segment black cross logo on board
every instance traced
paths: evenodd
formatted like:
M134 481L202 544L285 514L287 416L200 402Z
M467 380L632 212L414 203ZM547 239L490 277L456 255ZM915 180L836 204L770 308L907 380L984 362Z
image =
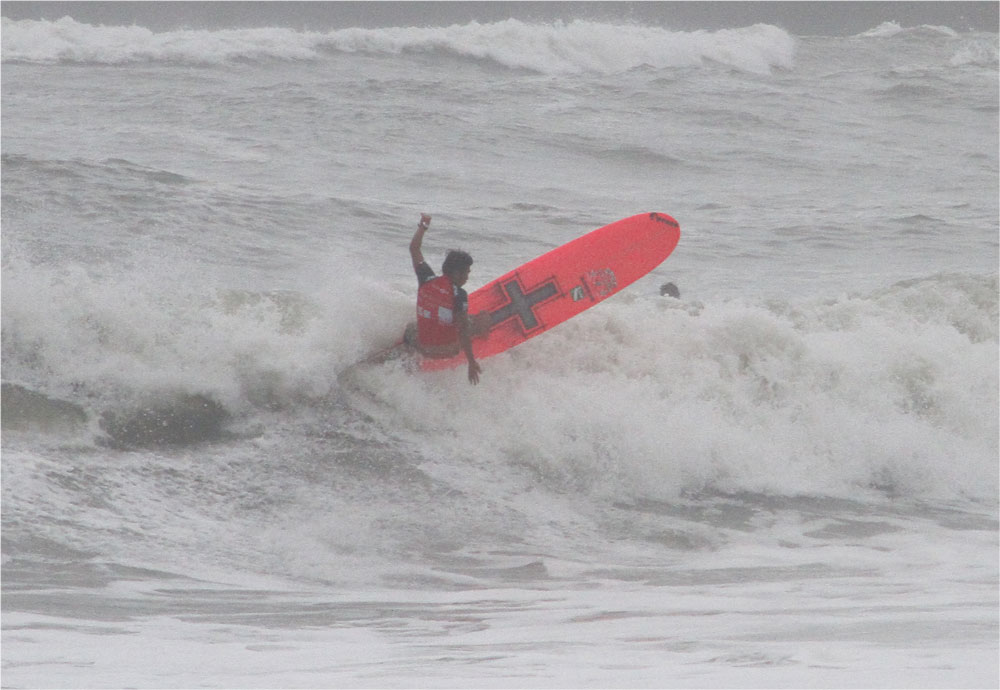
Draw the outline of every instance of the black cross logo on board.
M492 327L515 316L519 318L523 332L528 332L539 327L539 322L534 313L534 307L559 293L554 276L529 292L524 292L517 277L500 285L510 301L505 305L497 310L490 313Z

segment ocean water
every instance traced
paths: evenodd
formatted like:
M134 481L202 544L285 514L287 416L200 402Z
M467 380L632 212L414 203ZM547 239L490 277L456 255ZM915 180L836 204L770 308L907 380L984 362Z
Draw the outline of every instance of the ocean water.
M885 23L851 36L795 35L775 25L681 31L645 23L504 21L312 31L281 28L152 30L137 24L101 25L66 19L2 21L2 686L10 687L997 687L998 659L998 35L955 27ZM453 246L475 255L470 288L603 224L647 210L669 213L681 223L681 244L661 267L614 298L512 351L484 361L480 386L468 386L464 370L414 374L398 361L347 373L352 364L396 339L413 310L415 287L406 247L422 211L434 216L423 250L433 265ZM658 296L664 281L680 287L680 299Z

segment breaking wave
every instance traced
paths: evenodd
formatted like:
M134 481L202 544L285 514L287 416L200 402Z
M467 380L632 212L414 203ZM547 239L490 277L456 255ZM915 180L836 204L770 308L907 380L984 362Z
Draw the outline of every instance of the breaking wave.
M347 392L337 379L351 364L392 341L411 308L408 294L369 291L329 299L289 292L216 291L209 294L171 294L168 284L137 289L137 281L6 267L3 274L4 429L87 428L103 442L129 447L221 441L262 419L295 418L305 409L326 415L332 400L349 405L407 443L489 464L526 464L556 484L663 499L688 490L754 491L782 494L851 495L859 490L989 501L997 494L998 418L998 277L950 274L903 282L869 294L814 301L753 303L733 300L706 304L626 293L515 350L486 361L487 377L473 396L459 371L415 375L396 361L361 371Z
M492 62L507 68L529 70L544 74L589 73L613 74L641 67L665 68L699 66L710 62L753 73L766 73L775 68L791 68L796 42L785 30L762 24L743 28L714 31L676 32L657 27L584 21L529 23L512 19L495 23L455 25L444 27L352 28L321 32L275 28L154 32L140 26L91 26L66 17L56 21L3 19L3 62L124 64L138 62L172 62L210 65L243 60L318 60L329 54L360 53L389 55L438 53Z

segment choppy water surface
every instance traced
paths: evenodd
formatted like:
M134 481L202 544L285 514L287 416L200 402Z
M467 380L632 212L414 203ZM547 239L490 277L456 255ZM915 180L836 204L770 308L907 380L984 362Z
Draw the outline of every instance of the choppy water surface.
M611 686L997 686L998 296L997 34L886 24L850 37L796 36L772 25L687 33L638 24L506 22L314 32L276 29L153 32L140 26L97 26L71 20L3 22L3 685L12 687ZM661 267L617 297L515 350L485 361L481 385L469 387L461 370L414 375L397 361L343 376L350 365L397 338L414 305L407 245L421 210L435 215L423 249L433 264L453 245L475 254L471 288L587 231L636 212L664 211L681 222L681 245ZM680 286L680 300L658 296L665 280Z

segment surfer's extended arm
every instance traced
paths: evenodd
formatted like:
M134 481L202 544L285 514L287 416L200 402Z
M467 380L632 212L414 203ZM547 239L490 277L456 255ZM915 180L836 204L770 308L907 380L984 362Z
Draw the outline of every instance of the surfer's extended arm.
M459 340L462 350L465 354L468 361L468 380L474 385L479 383L479 375L482 371L481 367L475 360L472 348L471 339L471 334L472 326L468 315L464 312L458 312L456 321L457 321Z
M421 219L418 228L413 237L410 244L410 253L414 268L425 262L421 250L423 237L429 226L431 220L431 216L427 214L421 214Z

